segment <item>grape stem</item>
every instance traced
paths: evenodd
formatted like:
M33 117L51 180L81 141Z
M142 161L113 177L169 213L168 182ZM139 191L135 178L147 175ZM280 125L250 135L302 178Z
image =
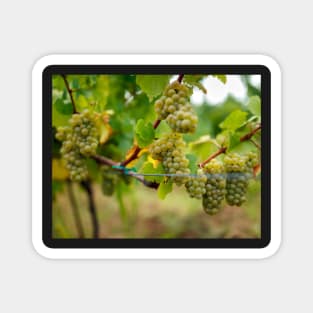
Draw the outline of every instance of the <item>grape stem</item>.
M69 83L67 79L65 74L63 74L61 75L64 81L65 85L70 97L72 103L73 109L73 114L78 113L77 108L76 110L76 106L73 95L73 89L70 88Z
M221 148L211 155L204 161L203 162L198 164L198 167L202 168L213 159L227 151L227 147L221 147ZM240 142L248 141L252 141L259 149L261 148L258 144L251 139L255 133L256 133L261 129L261 125L260 125L254 129L240 138Z
M121 161L120 165L125 166L127 165L134 160L138 158L139 152L140 154L141 148L137 145L135 145L133 149L135 149L134 150L130 156L122 162ZM154 122L153 127L155 130L159 125L162 122L160 121L162 120L158 119ZM184 79L184 74L180 74L177 79L178 82L181 83L182 83L183 77Z

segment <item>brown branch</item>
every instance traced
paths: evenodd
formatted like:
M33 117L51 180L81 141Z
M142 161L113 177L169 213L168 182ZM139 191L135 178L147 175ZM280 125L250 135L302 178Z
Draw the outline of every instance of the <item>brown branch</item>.
M77 229L78 237L82 239L82 238L86 237L84 235L84 231L81 219L78 208L77 204L73 190L72 186L72 182L69 180L67 181L68 191L69 197L71 205L73 210L73 214L75 223Z
M255 141L254 141L251 137L249 141L255 145L259 150L261 150L261 146Z
M211 155L204 161L203 162L198 164L199 167L202 168L213 159L220 155L221 154L225 153L227 149L226 147L222 147L217 151ZM248 140L255 144L259 149L261 148L258 144L251 139L253 135L261 129L261 125L260 125L254 129L250 132L246 134L240 138L240 142L248 141Z
M227 149L226 147L221 147L220 149L211 155L204 161L198 165L201 169L202 168L213 159L220 155L221 154L225 153Z
M76 106L73 95L73 90L70 88L69 83L66 77L67 76L63 74L61 75L64 81L65 85L70 97L72 103L73 109L73 113L78 113L77 108L76 110Z
M90 157L96 161L96 162L100 164L112 166L120 164L117 162L100 155L94 155Z
M261 129L261 125L260 125L254 129L250 132L240 138L240 142L246 141L251 139L254 134Z
M122 166L125 166L130 163L134 160L137 159L138 156L141 150L141 148L137 145L135 145L134 148L134 150L132 154L126 159L122 162L121 163Z
M178 77L177 81L180 83L181 83L184 77L184 74L180 74Z
M153 127L155 130L159 125L161 122L161 121L162 120L158 119L154 122Z
M157 189L159 185L159 184L145 180L143 176L138 176L137 173L136 173L132 171L128 171L127 173L128 175L133 177L147 187L154 189ZM94 155L90 157L95 160L98 164L108 165L110 166L119 165L123 165L119 163L107 158L103 156L98 155ZM118 171L122 173L123 171L123 169L115 168L111 168L114 170Z
M133 153L126 159L122 162L121 163L122 166L126 166L127 165L134 160L138 158L139 152L140 154L141 148L136 145L135 144ZM155 130L159 125L162 122L160 121L162 120L158 119L154 122L153 127ZM178 77L177 81L181 84L184 76L184 74L180 74Z
M89 182L91 181L83 181L81 184L84 189L86 190L88 197L89 206L89 210L91 215L92 227L92 238L97 239L99 238L99 223L97 215L95 203L94 199L94 195L91 183Z

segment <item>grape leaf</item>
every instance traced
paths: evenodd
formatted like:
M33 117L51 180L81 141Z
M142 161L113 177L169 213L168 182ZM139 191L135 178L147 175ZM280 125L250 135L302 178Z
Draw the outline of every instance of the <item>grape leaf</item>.
M230 136L229 143L229 145L228 150L232 150L233 149L240 144L240 137L241 137L238 133L234 133L234 134Z
M158 197L163 200L164 200L168 193L169 194L172 190L173 185L172 182L166 182L162 181L158 188L157 194L158 192Z
M192 174L196 174L197 172L197 157L195 155L191 154L186 154L186 157L189 161L189 168Z
M248 113L240 110L235 110L227 116L225 120L219 124L219 126L221 129L228 130L232 132L239 128L245 123L247 116Z
M153 141L155 134L155 132L152 123L145 123L143 119L139 119L141 120L138 120L136 125L135 128L135 134L137 142L140 148L146 147L148 145Z
M252 96L251 98L250 96L247 106L250 112L257 116L261 116L261 100L259 96Z
M145 174L162 174L164 173L164 169L161 163L160 162L156 168L155 168L151 162L145 162L140 170L140 173ZM162 176L145 176L145 180L153 182L160 183L163 181L164 177Z
M168 134L172 132L171 128L169 126L166 122L162 120L161 122L155 131L155 136L156 138L160 138L162 137L166 134Z
M212 76L216 78L222 82L224 84L226 84L227 80L227 76L225 75L213 74Z
M139 85L143 92L145 92L149 98L150 101L155 97L160 95L163 91L165 87L168 83L170 78L170 75L136 75L136 83Z
M55 109L60 113L64 115L69 115L73 114L73 107L71 102L69 101L63 100L60 98L56 100L53 105L54 105Z
M207 91L203 85L201 84L201 80L205 77L207 76L205 75L185 75L184 78L184 82L185 82L193 86L195 86L199 88L202 92L206 94L207 92Z

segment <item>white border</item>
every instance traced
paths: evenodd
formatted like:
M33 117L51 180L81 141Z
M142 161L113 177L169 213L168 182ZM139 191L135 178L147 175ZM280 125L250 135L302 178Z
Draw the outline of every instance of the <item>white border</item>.
M281 241L281 143L281 74L278 63L270 57L263 55L120 55L53 55L45 56L38 60L33 68L32 75L32 242L37 252L44 257L55 259L71 259L75 258L84 259L192 259L256 259L269 257L276 253L279 248ZM42 240L42 72L48 65L77 65L81 64L94 65L131 65L158 64L169 65L173 64L182 65L187 64L198 65L213 64L263 65L267 67L271 73L271 167L271 241L269 245L260 249L170 249L54 249L46 247Z

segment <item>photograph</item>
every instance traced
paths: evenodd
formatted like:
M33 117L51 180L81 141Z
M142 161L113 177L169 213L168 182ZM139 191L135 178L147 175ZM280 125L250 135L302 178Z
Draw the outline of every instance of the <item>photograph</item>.
M51 83L51 115L52 130L51 139L52 239L261 239L261 74L163 74L61 74L52 74Z

